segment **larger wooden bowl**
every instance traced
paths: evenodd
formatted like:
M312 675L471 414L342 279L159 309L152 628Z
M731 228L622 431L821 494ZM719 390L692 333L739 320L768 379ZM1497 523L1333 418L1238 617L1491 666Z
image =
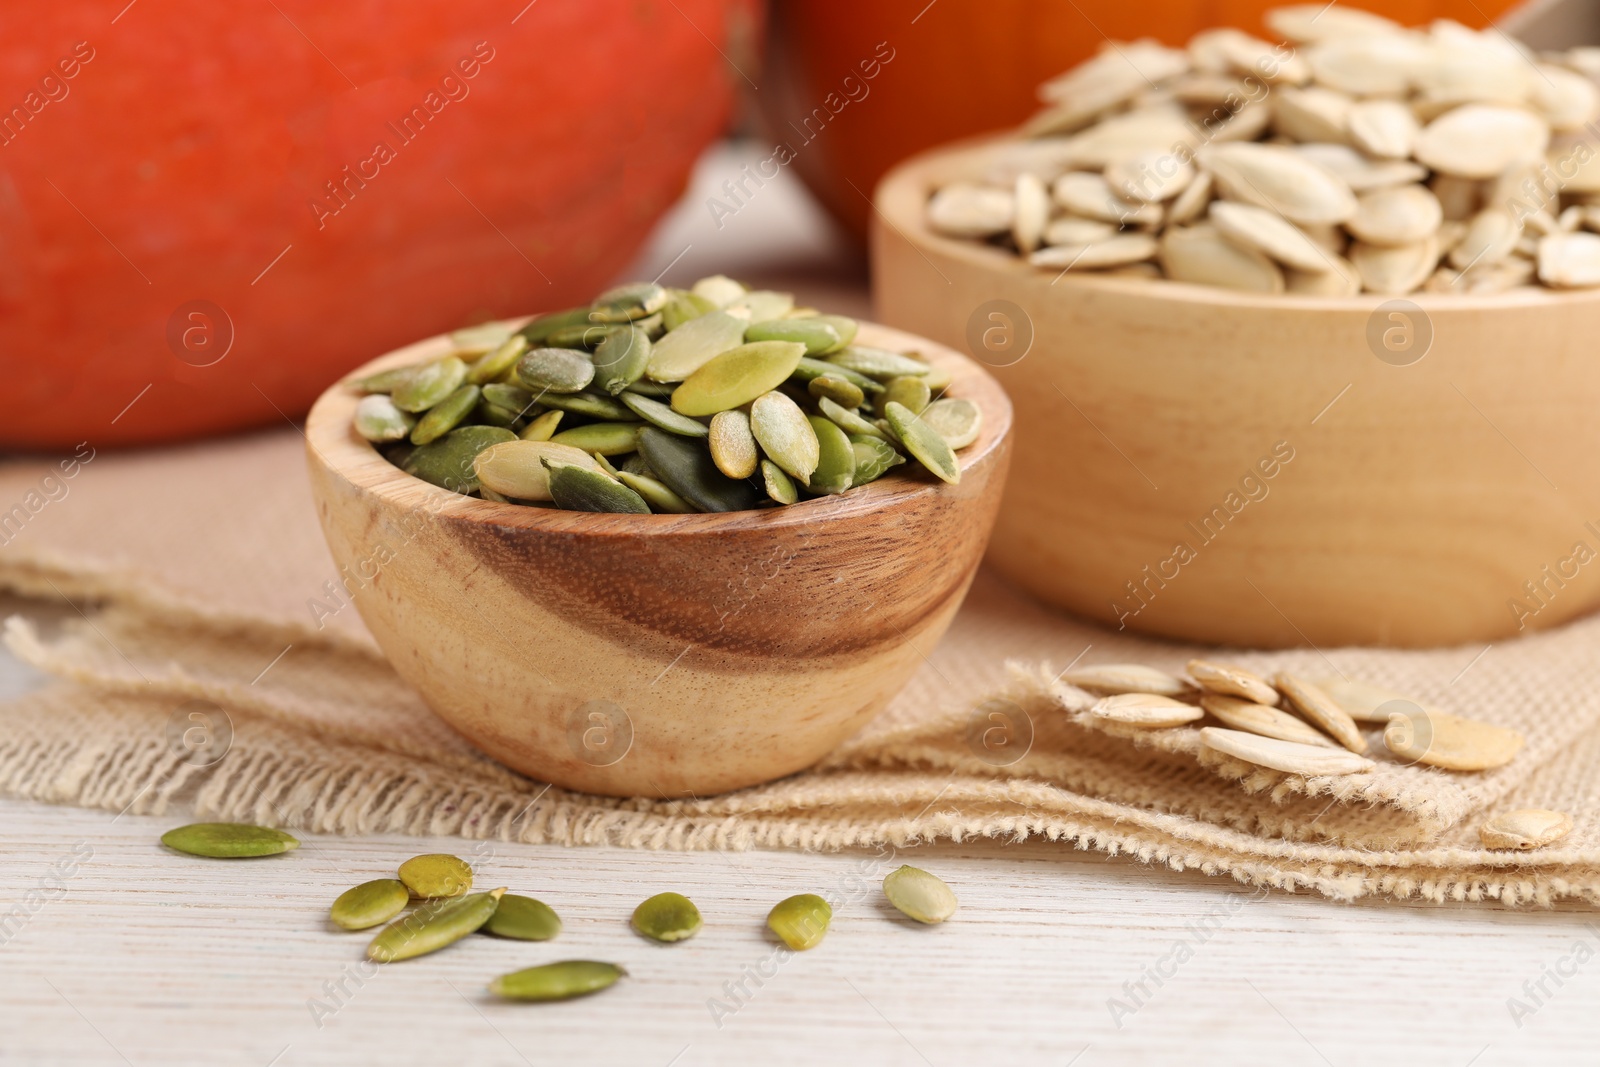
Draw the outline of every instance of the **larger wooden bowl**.
M1249 646L1376 644L1410 646L1493 641L1569 619L1600 604L1600 429L1600 293L1525 290L1487 297L1418 294L1394 309L1380 295L1333 299L1257 296L1182 284L1054 273L1030 267L1003 250L935 236L924 225L925 196L936 183L985 173L1003 144L964 145L917 157L879 186L873 245L877 317L971 352L990 364L1016 404L1018 452L989 557L1008 577L1048 602L1111 624L1188 639Z
M984 412L983 434L959 454L963 479L952 487L918 475L887 477L853 492L784 508L723 514L614 516L500 504L450 493L400 472L350 429L357 396L341 384L322 394L307 420L308 457L318 516L362 617L395 668L439 715L487 754L523 772L567 788L614 795L703 796L778 778L812 764L886 705L941 637L965 596L993 526L1009 457L1010 403L982 367L943 347L882 327L862 326L862 343L920 352L953 373L951 395L972 398ZM359 374L436 357L450 349L446 338L433 338L377 359Z

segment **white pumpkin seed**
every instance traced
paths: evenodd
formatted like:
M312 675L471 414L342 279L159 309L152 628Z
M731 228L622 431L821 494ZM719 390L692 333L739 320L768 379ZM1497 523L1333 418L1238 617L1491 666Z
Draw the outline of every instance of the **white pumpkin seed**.
M1163 222L1164 227L1170 228L1186 224L1201 216L1214 193L1214 180L1209 172L1199 171L1196 176L1170 204Z
M1090 707L1089 714L1104 720L1148 728L1168 728L1199 720L1204 714L1202 709L1161 695L1148 693L1124 693L1103 698Z
M1344 256L1330 253L1330 269L1319 272L1310 272L1291 270L1285 271L1285 286L1287 292L1307 295L1328 296L1349 296L1361 293L1362 283L1359 272Z
M1061 674L1061 680L1083 689L1104 694L1146 693L1167 696L1177 696L1193 691L1188 682L1165 671L1138 664L1105 664L1071 670Z
M1347 128L1351 144L1372 156L1384 159L1405 160L1410 156L1420 127L1411 109L1396 100L1364 100L1353 105L1348 113Z
M1252 205L1229 201L1215 201L1210 205L1209 219L1223 236L1246 248L1264 253L1287 267L1313 272L1331 269L1333 257L1292 224L1270 210Z
M1176 196L1194 179L1196 172L1192 164L1171 150L1142 152L1108 164L1103 175L1115 196L1132 203L1164 201Z
M1562 288L1584 288L1600 286L1600 236L1592 233L1569 233L1559 232L1542 237L1538 244L1538 277L1547 285Z
M1219 186L1227 197L1270 209L1293 221L1307 223L1341 222L1353 216L1357 207L1355 197L1344 180L1317 166L1295 152L1282 146L1258 144L1212 144L1201 150L1199 160L1213 174Z
M1402 32L1400 25L1384 17L1361 9L1339 5L1314 3L1279 7L1268 10L1263 17L1265 24L1274 32L1291 41L1307 43L1344 37L1364 37Z
M1330 776L1369 772L1377 766L1373 761L1340 748L1302 744L1224 728L1203 727L1200 732L1201 743L1206 747L1249 763L1305 777Z
M1431 122L1417 136L1414 151L1417 161L1437 171L1474 179L1493 178L1517 163L1542 158L1549 140L1549 126L1542 118L1522 109L1490 105L1468 104L1447 112Z
M1465 719L1438 710L1418 708L1391 715L1383 736L1387 748L1398 757L1409 762L1420 762L1450 770L1475 771L1490 769L1508 764L1523 746L1525 740L1518 732L1491 724Z
M950 237L982 238L1005 232L1012 226L1015 210L1014 196L1005 190L970 184L958 183L942 187L931 199L928 206L928 222L937 231Z
M1221 695L1237 697L1274 708L1279 702L1279 694L1264 678L1243 668L1199 659L1191 659L1186 666L1187 672L1203 690Z
M1070 172L1058 178L1052 187L1052 194L1056 202L1066 211L1079 216L1124 225L1141 225L1158 223L1163 215L1161 209L1157 204L1124 200L1116 194L1103 176L1081 172Z
M1249 700L1208 692L1201 697L1201 707L1230 728L1277 739L1309 745L1331 747L1333 743L1307 723L1284 711Z
M1289 673L1279 672L1274 680L1278 689L1304 718L1331 736L1347 749L1357 753L1365 753L1369 745L1353 718L1326 693L1312 682Z
M1496 814L1479 828L1480 839L1487 849L1503 849L1531 850L1552 844L1564 838L1572 831L1574 823L1570 815L1563 812L1545 809L1517 809Z
M1156 239L1144 234L1120 234L1106 239L1080 245L1061 244L1048 246L1033 253L1027 261L1035 267L1060 270L1094 270L1140 262L1150 259L1160 249Z
M1357 241L1350 249L1349 258L1359 273L1367 290L1378 293L1403 294L1411 292L1421 286L1433 272L1439 261L1438 237L1430 235L1425 239L1408 245L1380 246Z
M1280 135L1298 142L1341 143L1345 141L1352 100L1348 95L1319 87L1298 88L1285 87L1278 90L1271 99L1273 110L1273 128Z
M1063 216L1052 221L1047 225L1044 235L1044 244L1049 245L1084 245L1108 239L1117 234L1117 227L1111 223L1072 216Z
M1521 235L1521 225L1510 212L1499 208L1487 208L1473 217L1459 243L1450 251L1449 262L1460 271L1475 265L1492 266L1510 255Z
M1358 198L1358 210L1344 225L1357 238L1370 244L1393 246L1413 244L1434 235L1442 220L1442 209L1436 197L1422 185L1413 184L1385 188L1364 194Z
M1262 253L1242 248L1226 238L1211 224L1202 224L1167 230L1160 239L1159 260L1166 276L1173 280L1242 290L1273 293L1282 292L1285 285L1282 271Z
M1381 35L1332 37L1318 41L1307 49L1306 57L1315 81L1319 85L1358 97L1397 97L1405 94L1432 57L1425 42L1406 34L1389 33Z
M1025 253L1031 252L1040 246L1050 213L1050 198L1044 184L1036 175L1026 173L1018 176L1014 188L1014 209L1011 227L1013 239L1019 250Z

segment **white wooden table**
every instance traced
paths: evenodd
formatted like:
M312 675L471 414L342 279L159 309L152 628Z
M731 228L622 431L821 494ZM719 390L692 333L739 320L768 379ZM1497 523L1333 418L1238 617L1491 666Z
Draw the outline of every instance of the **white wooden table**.
M329 1064L622 1064L661 1067L703 1064L1078 1065L1149 1062L1448 1065L1600 1061L1592 1023L1600 982L1600 915L1583 908L1516 912L1481 906L1334 905L1312 896L1255 896L1232 882L1153 869L1045 843L936 846L906 858L947 878L963 906L946 926L921 928L888 909L876 885L900 858L869 853L660 853L392 838L307 838L295 854L230 863L178 857L157 845L158 834L182 821L0 801L0 1064L184 1064L253 1067ZM459 851L479 869L481 882L541 897L563 915L567 930L554 942L528 945L478 936L431 957L365 970L363 936L335 931L324 918L331 899L353 883L389 874L402 859L424 851ZM788 180L772 183L722 232L708 227L703 198L748 157L724 151L709 158L697 182L636 273L681 254L680 268L750 270L751 247L785 242L802 272L827 260L800 196ZM632 976L604 994L563 1005L516 1005L491 1001L483 984L497 973L563 958L598 958L625 964ZM779 962L762 921L779 898L806 890L839 898L832 932L818 949ZM670 888L691 896L707 920L698 937L672 947L646 943L628 930L627 916L642 897ZM0 693L21 691L39 680L10 659L0 659Z

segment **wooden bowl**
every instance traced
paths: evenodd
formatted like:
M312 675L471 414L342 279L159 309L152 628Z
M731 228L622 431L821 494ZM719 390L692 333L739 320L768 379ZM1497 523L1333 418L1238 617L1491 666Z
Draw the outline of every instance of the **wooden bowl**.
M960 354L903 333L863 324L862 343L920 352L953 374L952 395L972 398L985 414L981 438L959 453L963 479L950 487L923 473L888 477L846 494L779 508L721 514L627 516L580 513L490 502L451 493L400 472L351 430L355 392L337 384L317 400L306 425L311 483L325 535L366 624L394 666L439 715L484 752L518 770L563 787L612 795L701 796L772 780L812 764L886 705L944 633L965 595L993 527L1009 456L1010 403L990 375ZM365 365L362 374L443 355L451 346L441 336L409 346Z
M936 236L923 223L927 192L942 181L986 173L1004 144L964 144L915 158L879 186L873 245L876 312L882 320L974 353L992 367L1016 405L1018 451L989 558L1005 575L1043 600L1108 624L1193 640L1248 646L1383 644L1414 646L1493 641L1569 620L1600 600L1600 467L1595 458L1600 397L1600 292L1515 291L1493 296L1414 294L1396 307L1377 294L1337 299L1254 295L1162 281L1058 274L1029 266L1004 250Z

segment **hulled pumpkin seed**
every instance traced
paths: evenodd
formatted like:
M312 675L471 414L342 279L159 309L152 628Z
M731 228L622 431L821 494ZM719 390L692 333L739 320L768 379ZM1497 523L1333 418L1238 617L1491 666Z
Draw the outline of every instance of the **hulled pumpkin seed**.
M749 483L727 477L716 466L709 451L696 441L648 426L639 431L638 449L658 479L700 512L720 512L751 508L757 500Z
M886 405L885 417L911 456L946 483L955 484L960 480L959 464L951 447L939 433L921 420L905 406L891 401Z
M481 486L511 499L534 501L550 501L549 472L543 461L547 460L598 470L598 464L587 451L569 445L548 441L519 440L494 445L478 454L474 462L474 470Z
M767 926L786 946L797 951L804 951L815 947L824 939L831 921L832 909L825 899L815 894L799 894L787 898L773 907L767 918Z
M636 450L636 438L642 424L636 423L597 422L575 427L552 435L551 442L569 445L590 453L598 452L607 455L622 455Z
M854 448L844 430L831 420L819 415L807 415L806 419L814 434L818 444L818 461L807 485L815 493L832 495L842 493L852 486L856 465Z
M707 416L746 404L781 385L794 371L806 347L796 342L765 341L744 344L714 357L687 378L673 393L671 406L682 415Z
M557 430L564 414L562 410L552 410L544 412L523 428L519 436L524 440L538 442L547 441Z
M561 920L554 910L537 899L508 893L501 896L494 912L481 929L484 933L515 940L542 941L553 939L563 930Z
M488 984L488 991L497 996L514 1001L545 1002L560 1001L588 995L608 988L628 973L621 967L612 963L584 960L567 960L528 968L497 977Z
M888 440L887 436L879 426L863 417L855 410L834 402L831 398L823 397L818 402L820 412L851 435L873 436Z
M829 314L820 314L815 317L815 321L831 326L840 338L840 342L832 351L836 351L852 343L857 334L859 325L856 320L845 316Z
M783 470L770 460L762 459L760 465L765 490L769 499L781 505L792 505L798 501L798 491L792 480Z
M924 870L906 864L886 876L883 882L884 894L893 906L908 917L925 924L938 924L948 919L958 908L957 898L948 885L936 876Z
M472 867L463 860L450 854L424 854L412 858L401 864L398 874L400 880L415 897L424 899L462 896L471 889L473 877Z
M280 830L246 824L224 823L197 823L170 830L161 836L161 842L169 848L192 855L210 858L250 858L280 854L298 848L299 841L291 835Z
M612 327L604 324L589 323L581 325L572 325L553 331L543 342L546 347L565 349L593 349L608 335Z
M662 429L685 436L694 437L706 437L710 432L707 425L674 411L669 405L635 393L623 393L620 399L636 416Z
M697 908L686 896L673 892L664 892L653 896L640 903L632 913L632 925L637 932L654 940L668 943L684 940L692 936L701 928L702 918Z
M740 479L748 478L755 473L759 457L757 443L751 429L750 416L740 408L717 413L712 417L709 432L709 449L716 467L729 478Z
M849 437L856 460L855 470L852 479L852 486L864 485L880 477L894 467L908 461L880 437L857 434Z
M741 298L748 290L744 285L724 275L719 274L700 279L694 284L690 291L694 295L708 299L716 308L724 308Z
M650 513L650 508L639 494L601 471L545 460L550 472L550 489L552 500L560 509L572 511L644 514Z
M614 466L604 454L597 452L591 454L596 463L599 470L615 479L619 473L618 469ZM628 453L629 456L637 453Z
M600 294L591 306L589 317L591 322L622 323L643 318L663 308L667 302L669 294L665 288L655 282L645 283L634 283L617 287Z
M749 322L717 309L693 319L672 330L653 347L645 373L650 379L659 382L675 382L684 380L715 357L744 343L744 336Z
M934 401L921 411L920 419L946 440L952 449L960 449L976 442L982 427L981 410L971 401L964 398L953 398Z
M708 298L690 291L673 289L669 291L669 298L661 313L665 329L669 332L676 330L685 323L717 309L717 305Z
M387 925L368 945L366 956L375 962L386 963L413 958L440 950L476 932L492 917L506 889L498 888L488 892L431 901Z
M388 394L420 371L422 367L418 365L410 365L383 371L357 380L353 383L356 388L367 393Z
M640 379L629 386L626 392L633 393L656 399L669 399L676 386L672 383L657 382L647 379Z
M449 357L420 367L393 388L390 396L396 407L403 411L415 413L424 411L445 399L463 384L468 368L460 359Z
M858 386L836 375L822 375L811 380L807 385L809 395L820 400L825 398L846 409L854 409L860 407L865 399L865 394Z
M636 418L631 409L617 399L605 394L585 391L565 394L545 393L539 399L541 405L588 418L609 421L630 421Z
M675 514L695 513L695 508L660 481L646 474L636 473L623 469L614 472L614 476L625 485L640 495L654 513Z
M410 436L411 442L416 445L426 445L454 429L477 406L481 393L478 386L469 384L462 386L431 408L419 419Z
M816 355L838 349L843 346L843 340L833 326L816 318L788 318L755 323L749 326L744 335L745 342L770 341L789 341L803 344L807 355Z
M560 331L576 327L586 327L589 323L589 306L583 306L536 317L518 331L530 348L538 347L548 342L552 335Z
M357 404L354 420L355 429L366 440L374 442L387 442L405 439L416 425L416 419L410 414L399 409L388 395L375 392L362 398Z
M745 318L749 323L759 323L782 318L794 307L793 294L764 290L752 290L745 293L726 306L725 310L737 316Z
M436 441L414 448L401 466L405 472L437 486L459 493L470 493L478 489L479 483L474 470L474 462L478 454L492 445L517 439L510 430L499 427L472 425L458 427Z
M862 390L864 394L874 395L883 391L884 387L881 383L863 374L820 358L802 357L792 377L805 385L818 377L825 376L842 378Z
M930 369L930 365L902 354L871 347L850 345L826 357L823 361L837 368L843 368L873 379L886 381L896 377L926 375Z
M535 398L531 392L517 385L502 383L492 383L482 387L482 395L484 400L519 414L525 412L534 406Z
M751 406L749 420L751 431L756 441L767 456L787 473L808 486L819 461L819 441L805 413L792 399L780 392L768 392L756 398Z
M520 418L519 412L481 399L478 404L469 415L468 419L471 423L487 425L510 429L516 428Z
M919 415L931 403L932 395L926 381L919 377L901 376L887 380L885 391L879 398L880 408L884 407L889 401L899 403L911 411L913 415Z
M632 325L615 328L595 349L592 360L595 371L595 383L613 396L617 395L642 376L650 359L652 346L646 331Z
M401 912L410 901L410 892L400 880L386 878L369 881L353 887L337 897L330 909L330 920L346 930L362 930L386 923Z
M522 384L537 394L554 393L577 393L589 385L595 376L595 366L591 359L581 354L565 348L535 348L524 353L518 360L517 375Z
M466 382L482 386L495 381L514 369L519 358L529 347L526 337L519 333L512 335L502 343L473 362L467 371Z

